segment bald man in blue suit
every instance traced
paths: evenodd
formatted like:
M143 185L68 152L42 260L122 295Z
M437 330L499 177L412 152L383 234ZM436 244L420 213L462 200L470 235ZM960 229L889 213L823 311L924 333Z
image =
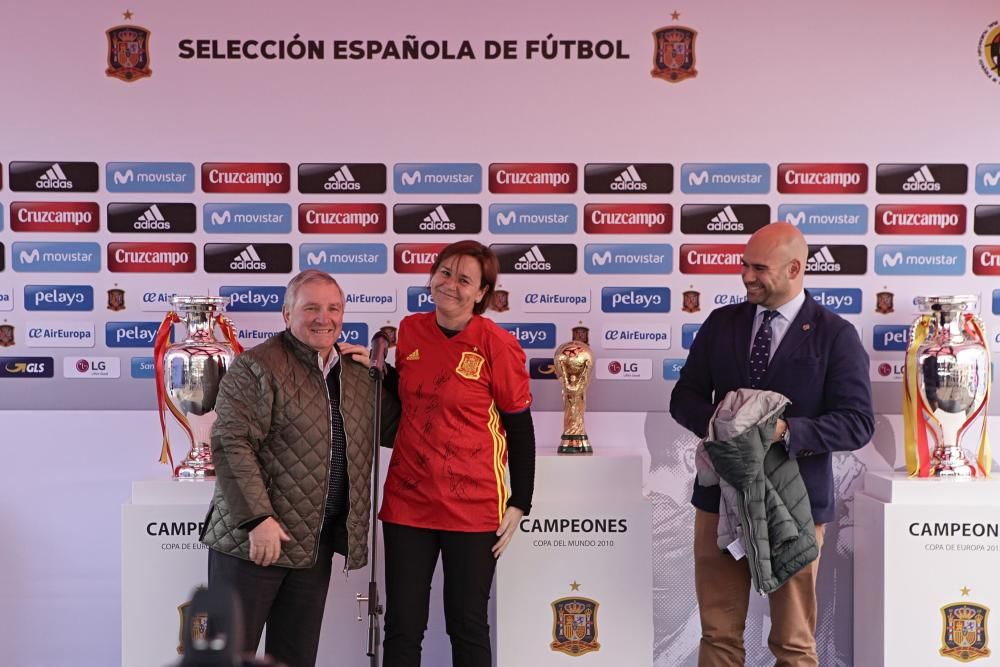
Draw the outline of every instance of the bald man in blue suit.
M858 450L870 441L874 428L868 357L853 325L815 302L802 287L809 247L803 235L791 224L776 221L751 235L743 255L742 280L747 292L747 302L714 309L699 330L669 401L673 419L700 437L705 436L717 403L731 390L748 387L779 392L791 400L774 433L798 465L809 496L818 544L822 545L824 524L834 519L833 452ZM719 486L701 486L695 481L692 502L695 506L695 582L702 628L698 667L743 666L745 658L743 636L749 600L750 576L746 560L737 560L716 545L720 496ZM778 667L814 667L818 665L815 640L817 559L769 596L772 625L768 642Z

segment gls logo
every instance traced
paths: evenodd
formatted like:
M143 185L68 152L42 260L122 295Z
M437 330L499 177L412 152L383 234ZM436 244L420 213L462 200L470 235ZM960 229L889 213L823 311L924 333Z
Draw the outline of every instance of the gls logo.
M219 289L219 294L230 299L227 311L234 312L281 312L286 288L282 286L224 286Z
M152 347L159 326L159 322L143 322L130 321L126 322L106 322L105 345L110 348L124 347L129 348ZM171 341L173 336L171 332Z
M479 194L482 190L482 169L479 164L471 163L402 163L394 165L393 171L395 192L403 194Z
M556 325L552 323L497 323L513 335L524 349L550 349L556 347Z
M25 310L34 311L93 311L93 286L73 285L25 285L24 290L24 304Z
M873 346L875 350L882 351L906 351L908 344L908 340L910 329L910 325L875 325L873 332Z
M410 312L429 312L434 310L434 303L429 288L417 286L411 286L407 288L407 310Z
M111 192L156 193L190 193L194 191L195 173L193 164L184 162L109 162L106 166L105 178L107 190Z
M603 287L601 294L603 312L616 313L670 313L670 289L665 287Z
M54 361L52 357L0 357L0 378L52 378L54 371Z

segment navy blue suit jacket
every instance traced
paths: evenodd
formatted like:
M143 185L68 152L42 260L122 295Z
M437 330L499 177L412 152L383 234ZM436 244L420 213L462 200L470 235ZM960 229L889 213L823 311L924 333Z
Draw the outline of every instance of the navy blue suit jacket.
M760 388L779 392L791 400L783 415L790 428L789 455L796 459L810 498L814 522L825 523L834 519L834 492L831 452L857 450L870 441L874 428L868 357L853 325L814 301L807 291L805 302L772 356ZM704 437L716 405L729 391L749 386L749 353L755 305L745 302L718 308L710 314L697 333L670 399L670 413L676 421L700 437ZM702 487L695 481L692 503L698 508L715 513L719 511L719 487Z

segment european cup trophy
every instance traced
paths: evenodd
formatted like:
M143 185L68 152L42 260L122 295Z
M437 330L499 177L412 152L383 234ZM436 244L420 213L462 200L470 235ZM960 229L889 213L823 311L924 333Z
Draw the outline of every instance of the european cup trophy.
M986 427L986 414L990 390L990 355L983 324L976 315L979 297L972 295L919 297L914 301L922 313L911 328L904 375L904 420L907 470L911 476L928 477L970 478L979 475L989 476L991 463ZM962 447L963 436L978 422L979 448L977 461L973 462Z
M575 340L561 345L556 349L553 360L556 375L562 387L564 426L563 432L558 450L558 454L591 454L593 451L586 433L584 418L586 406L586 391L591 381L593 370L593 355L588 345L581 341Z
M235 357L242 352L232 324L223 314L229 297L199 296L175 296L171 298L172 311L168 312L157 334L154 349L158 405L163 440L160 461L171 466L175 478L186 480L213 478L216 474L209 443L211 427L215 417L214 408L220 382ZM172 414L188 436L190 450L182 462L174 468L165 418L165 408ZM183 323L188 330L183 341L168 345L170 332L174 323ZM216 323L221 327L225 340L218 340L213 333Z

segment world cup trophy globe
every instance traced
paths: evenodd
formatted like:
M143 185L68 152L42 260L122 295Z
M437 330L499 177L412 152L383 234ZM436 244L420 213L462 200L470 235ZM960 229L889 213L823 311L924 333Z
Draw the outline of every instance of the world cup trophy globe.
M242 352L232 324L223 314L229 297L209 296L173 296L171 300L172 311L168 312L158 332L154 348L159 413L163 438L160 462L171 465L174 478L185 480L211 479L216 476L210 448L210 431L215 418L214 410L220 382L236 356ZM170 412L185 432L190 448L182 462L174 468L165 418L165 410ZM169 344L169 336L174 323L183 323L187 329L183 341ZM216 323L220 326L225 340L217 339L214 332Z
M978 297L974 295L916 297L914 302L922 313L911 328L904 375L904 398L907 468L911 476L969 479L978 475L989 476L991 464L986 429L986 413L990 390L990 354L983 325L977 316ZM962 446L964 435L979 423L979 456L973 461Z
M592 378L594 359L590 347L579 339L560 345L555 351L553 361L555 373L560 383L563 402L563 432L558 450L558 454L592 454L593 450L587 435L584 420L586 405L586 392Z

